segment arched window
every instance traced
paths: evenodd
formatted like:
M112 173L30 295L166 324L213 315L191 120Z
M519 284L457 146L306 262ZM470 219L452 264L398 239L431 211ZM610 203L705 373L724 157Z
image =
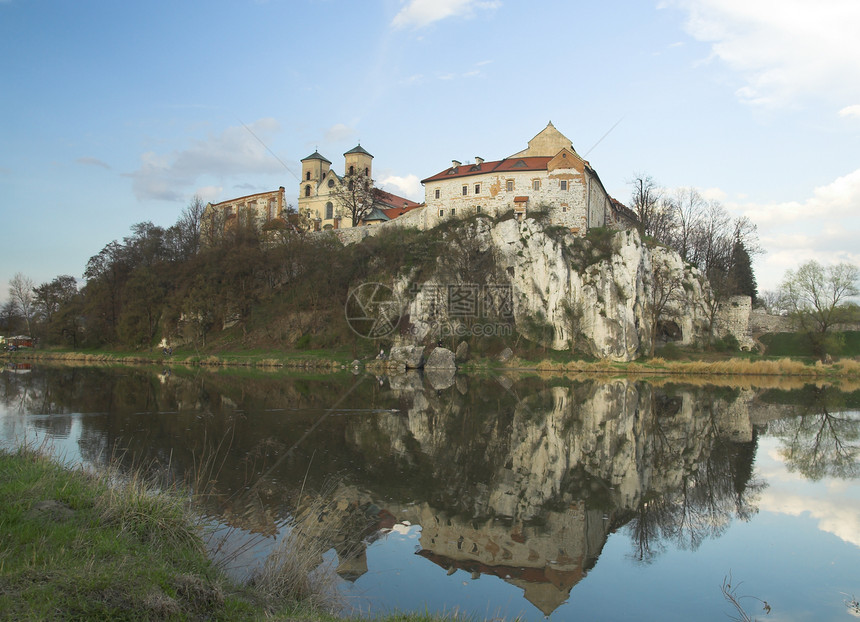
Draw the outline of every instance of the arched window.
M332 219L333 217L333 206L332 202L327 202L325 208L325 218L328 219Z
M311 195L311 187L310 185L306 185L305 190L305 195L306 197L310 197Z
M351 179L348 183L348 189L349 191L353 191L354 189L354 183Z
M354 166L351 165L349 168L349 174L352 175L354 174Z
M369 176L369 168L366 167L364 170L364 172L365 176Z
M311 178L311 173L312 172L308 171L306 173L306 180L308 180L308 182Z

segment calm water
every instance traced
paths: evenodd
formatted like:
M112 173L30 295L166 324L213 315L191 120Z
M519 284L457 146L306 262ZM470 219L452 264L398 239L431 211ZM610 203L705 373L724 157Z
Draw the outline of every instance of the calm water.
M409 376L393 379L346 375L311 378L176 370L170 375L139 369L33 367L0 373L0 440L47 437L68 461L100 465L114 457L127 466L145 464L174 480L206 479L212 492L199 509L229 537L233 574L246 575L289 528L296 508L324 491L325 504L316 521L338 529L317 530L339 572L338 586L350 607L370 616L393 610L461 611L482 617L566 620L725 620L738 614L720 593L723 580L730 575L747 613L763 620L845 620L860 616L850 603L860 595L860 391L841 392L830 387L778 385L767 388L647 383L643 381Z

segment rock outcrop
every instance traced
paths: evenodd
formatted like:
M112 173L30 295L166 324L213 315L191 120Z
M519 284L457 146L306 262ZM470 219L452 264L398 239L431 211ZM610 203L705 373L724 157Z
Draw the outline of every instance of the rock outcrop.
M422 283L414 283L405 274L395 286L407 302L404 313L409 315L410 326L403 340L423 344L451 334L456 336L494 334L500 319L514 324L518 333L555 350L574 349L601 358L616 361L630 361L650 353L653 339L669 338L684 345L706 340L712 330L719 336L718 317L708 282L697 269L684 263L674 251L663 247L644 245L636 230L602 231L592 239L578 237L556 227L546 227L535 219L493 221L486 217L463 222L459 229L444 233L447 251L438 260L434 274ZM654 308L662 310L656 324L652 319Z

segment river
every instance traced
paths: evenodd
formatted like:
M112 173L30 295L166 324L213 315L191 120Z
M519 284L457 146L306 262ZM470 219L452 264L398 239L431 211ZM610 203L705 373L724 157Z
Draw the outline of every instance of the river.
M312 376L232 370L162 369L23 365L0 373L0 441L46 441L63 460L100 468L112 461L126 469L141 468L198 490L198 510L223 545L213 554L237 578L248 577L278 541L297 527L321 545L344 611L371 617L393 611L457 612L478 617L531 620L723 620L741 615L720 588L726 581L745 613L763 620L842 620L860 616L860 390L773 379L698 380L695 384L663 379L540 377L536 375L422 376L417 373L390 378L344 373ZM316 501L313 526L301 509Z

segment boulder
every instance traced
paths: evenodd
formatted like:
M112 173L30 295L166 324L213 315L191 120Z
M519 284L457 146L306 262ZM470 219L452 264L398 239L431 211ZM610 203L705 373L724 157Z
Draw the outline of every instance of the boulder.
M408 369L416 369L421 368L423 359L423 347L418 345L402 345L392 347L389 356L389 361L393 363L402 363Z
M454 385L456 381L456 370L453 368L425 368L424 373L425 378L433 390L440 390L447 389Z
M456 369L455 356L454 352L442 347L435 347L428 357L424 365L424 369Z
M455 352L455 360L458 362L464 362L468 360L470 353L470 347L466 341L461 341L458 345Z

